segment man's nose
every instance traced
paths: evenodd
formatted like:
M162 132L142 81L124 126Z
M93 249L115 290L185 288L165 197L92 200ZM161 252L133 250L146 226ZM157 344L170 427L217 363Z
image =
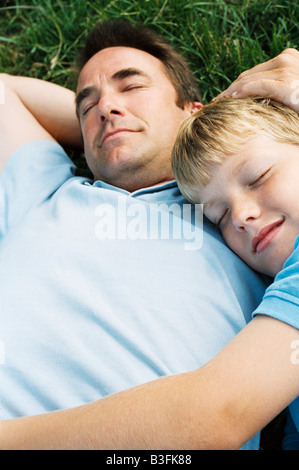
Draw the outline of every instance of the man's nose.
M105 121L111 117L111 115L119 115L123 114L123 109L118 98L112 93L104 93L100 98L97 105L98 114L98 118L101 123L105 122Z

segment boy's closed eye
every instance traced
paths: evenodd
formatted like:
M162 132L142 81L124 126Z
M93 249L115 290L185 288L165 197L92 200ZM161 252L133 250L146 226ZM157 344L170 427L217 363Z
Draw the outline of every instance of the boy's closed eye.
M225 218L228 213L229 209L227 208L220 216L215 222L216 227L219 229L221 229L221 225L224 221Z
M263 183L264 180L267 174L268 176L271 169L272 168L269 168L265 171L264 171L247 186L251 187L249 188L256 187L260 184Z

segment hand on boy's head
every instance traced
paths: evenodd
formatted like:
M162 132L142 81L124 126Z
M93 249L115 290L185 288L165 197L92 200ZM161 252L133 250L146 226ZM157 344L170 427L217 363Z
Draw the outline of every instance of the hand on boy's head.
M274 99L288 106L299 113L299 51L290 48L285 50L276 57L268 61L258 65L242 73L226 90L216 97L216 99L226 96L231 96L237 98L242 98L248 96L261 96Z

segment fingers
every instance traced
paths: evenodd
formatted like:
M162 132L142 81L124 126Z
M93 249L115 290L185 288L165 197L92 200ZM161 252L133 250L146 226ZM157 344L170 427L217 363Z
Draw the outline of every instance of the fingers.
M299 87L299 52L294 49L287 49L279 55L240 74L238 78L224 91L215 98L218 99L227 96L231 96L235 98L240 98L248 96L261 96L275 99L291 107L299 113L299 105L297 97L297 91ZM295 93L297 98L294 100Z
M292 67L292 65L297 64L299 65L299 53L296 49L288 48L275 57L263 63L257 65L250 69L243 72L240 77L244 76L251 75L262 72L273 71L286 67Z
M236 90L232 89L232 93L231 96L235 98L240 98L252 96L259 96L267 98L278 99L279 92L277 83L272 80L266 79L262 79L258 80L250 81L248 83L244 83L241 87L239 84Z
M280 80L282 79L280 70L254 71L251 69L250 73L242 74L223 92L217 96L218 99L227 96L237 97L254 96L259 96L270 97L270 96L274 99L277 94L276 87L280 85Z
M241 73L237 79L223 92L217 96L230 95L238 90L237 89L243 85L247 84L249 80L259 80L262 76L258 74L265 74L265 79L271 79L276 80L280 78L284 72L294 70L298 78L299 64L299 52L295 49L290 48L285 50L280 54L274 58L267 61L263 63L257 65L252 68Z
M283 51L282 52L280 55L284 55L286 54L291 55L294 59L298 59L299 61L299 54L298 50L297 50L294 48L288 48Z

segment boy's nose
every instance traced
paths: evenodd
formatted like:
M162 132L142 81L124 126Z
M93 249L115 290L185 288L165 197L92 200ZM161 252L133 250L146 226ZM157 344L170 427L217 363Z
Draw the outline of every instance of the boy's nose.
M259 218L260 214L260 209L258 205L253 200L248 200L240 199L233 209L232 212L232 220L233 224L238 231L245 231L253 222Z

